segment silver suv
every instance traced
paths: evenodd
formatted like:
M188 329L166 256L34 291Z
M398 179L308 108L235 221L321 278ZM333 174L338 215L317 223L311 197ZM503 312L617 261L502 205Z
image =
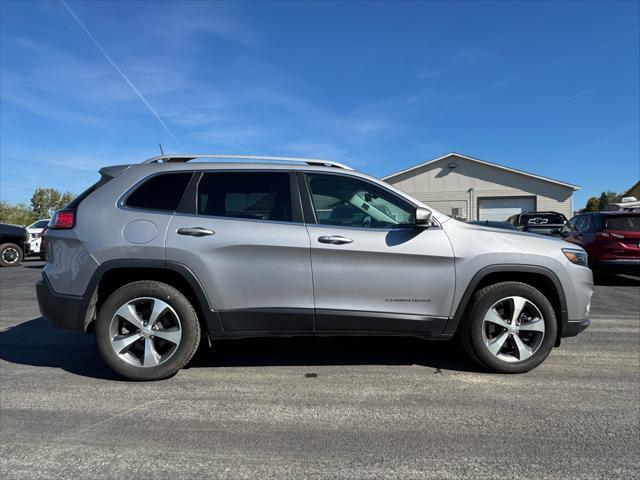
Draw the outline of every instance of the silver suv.
M52 218L45 236L47 262L36 288L41 314L54 325L95 333L98 349L105 362L121 376L139 380L163 379L177 373L192 357L204 335L214 339L262 336L328 335L403 335L445 340L458 336L468 355L490 371L509 373L525 372L539 365L563 337L575 335L587 327L593 278L583 249L553 238L462 223L443 215L386 183L334 162L283 157L249 157L214 155L166 155L137 164L102 168L100 180ZM209 162L190 162L203 157Z

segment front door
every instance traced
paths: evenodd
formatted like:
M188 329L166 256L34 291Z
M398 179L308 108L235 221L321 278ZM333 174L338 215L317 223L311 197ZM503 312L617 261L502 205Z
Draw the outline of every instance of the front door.
M313 296L308 233L302 221L294 176L288 172L282 171L210 171L203 173L198 185L194 212L189 214L176 213L169 226L166 244L166 259L184 264L193 271L203 286L211 305L220 315L224 329L228 331L308 331L313 329Z
M451 309L455 285L453 252L450 243L443 230L438 225L428 228L415 228L415 206L394 193L367 180L339 174L308 173L301 185L304 200L314 215L315 223L307 225L311 243L311 254L316 312L316 331L410 332L441 333Z

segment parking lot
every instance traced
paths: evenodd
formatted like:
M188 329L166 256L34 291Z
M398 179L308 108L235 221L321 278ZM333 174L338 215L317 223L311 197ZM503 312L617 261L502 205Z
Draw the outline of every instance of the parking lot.
M240 340L214 343L214 351L201 351L189 367L165 382L137 383L118 380L100 360L91 336L55 329L40 318L33 288L43 262L27 261L22 267L0 269L1 465L2 478L403 478L639 478L640 467L640 280L617 276L595 287L591 327L577 337L565 339L542 366L527 374L514 376L494 375L478 371L453 344L398 338L286 339Z

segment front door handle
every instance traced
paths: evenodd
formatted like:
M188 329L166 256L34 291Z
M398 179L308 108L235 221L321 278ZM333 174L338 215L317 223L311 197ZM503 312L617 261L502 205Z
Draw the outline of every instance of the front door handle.
M212 230L201 227L184 227L178 229L177 232L180 235L185 235L199 237L213 235L216 233Z
M334 236L320 236L318 239L319 242L324 243L337 245L346 244L352 243L354 241L352 239L337 235L332 235Z

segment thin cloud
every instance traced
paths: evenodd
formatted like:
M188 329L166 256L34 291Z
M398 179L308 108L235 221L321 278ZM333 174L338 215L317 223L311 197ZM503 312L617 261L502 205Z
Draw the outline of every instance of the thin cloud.
M593 94L599 91L595 88L592 88L567 97L560 100L559 102L562 103L578 98L584 96Z
M67 3L65 0L60 0L60 2L77 22L110 64L122 77L147 108L156 118L161 125L165 130L173 139L180 148L184 151L184 147L178 139L168 127L144 96L112 59L101 45L91 33Z

